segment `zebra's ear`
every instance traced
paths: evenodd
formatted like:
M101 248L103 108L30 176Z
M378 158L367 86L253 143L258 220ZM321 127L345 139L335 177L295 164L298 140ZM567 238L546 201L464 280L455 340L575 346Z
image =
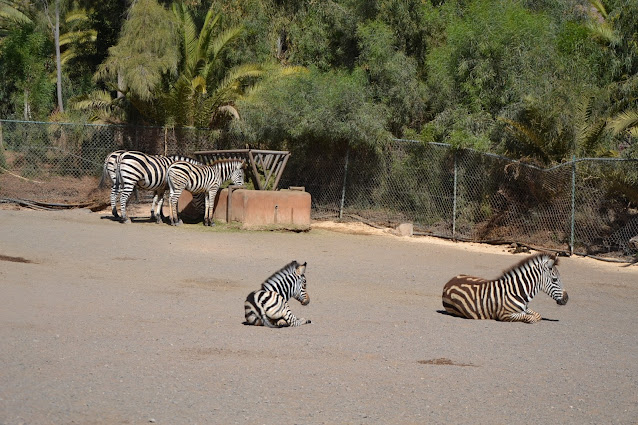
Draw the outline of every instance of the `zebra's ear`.
M308 263L304 262L302 265L298 265L296 269L296 274L299 276L303 275L305 273L306 265Z
M548 259L547 264L549 268L553 268L554 266L558 265L558 258L556 254L550 254Z

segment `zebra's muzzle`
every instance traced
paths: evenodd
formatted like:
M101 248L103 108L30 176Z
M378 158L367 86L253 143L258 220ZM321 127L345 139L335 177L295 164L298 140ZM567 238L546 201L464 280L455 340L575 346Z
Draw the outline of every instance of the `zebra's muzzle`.
M562 298L561 298L557 300L556 301L558 305L565 305L568 301L568 295L566 291L563 291Z
M306 306L304 305L308 305L310 301L310 298L308 297L306 297L301 301L301 305Z

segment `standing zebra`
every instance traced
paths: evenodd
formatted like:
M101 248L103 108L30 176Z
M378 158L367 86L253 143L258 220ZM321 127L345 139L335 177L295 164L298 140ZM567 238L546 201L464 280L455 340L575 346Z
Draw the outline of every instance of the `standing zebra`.
M192 163L201 164L193 159L181 156L175 155L167 157L162 155L150 155L136 151L129 151L121 154L117 157L116 166L116 180L115 189L120 193L120 201L122 221L126 223L131 222L126 213L126 206L133 189L137 187L155 192L151 209L151 219L161 223L163 215L162 210L163 198L166 187L166 179L168 167L173 163L177 161L186 161Z
M287 302L292 296L303 305L309 304L310 300L306 291L305 262L301 265L293 261L276 272L262 283L262 289L250 293L244 302L246 324L250 325L274 327L298 326L312 322L303 318L298 318L293 315Z
M119 218L116 207L118 192L119 192L116 185L116 180L117 162L120 155L126 152L125 150L116 150L108 155L104 161L102 178L100 182L100 187L102 187L108 175L108 177L111 182L111 186L110 201L112 210L112 214L115 218Z
M559 273L556 267L558 261L556 256L548 253L540 253L527 258L503 273L501 277L491 281L485 279L463 275L456 276L446 283L443 289L442 302L446 311L452 315L472 319L492 319L504 321L520 321L528 323L534 323L541 320L540 314L528 308L528 304L540 290L546 293L560 305L565 305L568 300L568 294L563 288Z
M180 225L182 221L178 220L177 207L177 202L182 192L186 190L195 195L205 193L205 203L204 226L214 226L213 213L215 198L221 184L230 179L236 185L244 185L244 160L238 159L222 159L215 162L211 165L194 164L181 161L176 162L168 168L167 177L169 192L169 201L171 225Z

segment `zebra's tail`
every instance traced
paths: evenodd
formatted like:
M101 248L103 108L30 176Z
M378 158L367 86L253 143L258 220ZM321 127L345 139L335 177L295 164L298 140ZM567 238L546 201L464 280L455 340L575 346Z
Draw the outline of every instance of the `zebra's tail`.
M116 162L115 169L115 173L116 177L114 186L115 190L119 192L120 188L122 184L122 179L120 167L120 158L118 157Z
M107 161L105 161L103 167L103 171L100 182L99 181L98 188L101 189L102 189L106 187L106 183L108 174L107 165Z

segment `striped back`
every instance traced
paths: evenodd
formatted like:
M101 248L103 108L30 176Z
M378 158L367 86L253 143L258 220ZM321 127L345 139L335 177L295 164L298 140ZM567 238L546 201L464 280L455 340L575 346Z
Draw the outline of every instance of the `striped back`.
M194 194L211 191L215 191L227 180L232 180L234 184L243 185L244 179L243 166L244 160L221 160L209 165L205 165L189 163L183 161L179 161L172 164L168 171L168 182L170 190L174 191L178 189L186 190Z
M528 304L539 291L543 291L553 298L559 305L567 304L568 296L564 290L557 267L558 260L554 254L542 253L527 258L507 270L497 279L491 280L465 275L458 275L447 282L443 289L442 299L445 310L454 315L474 319L492 319L512 321L523 321L532 323L541 319L540 315L528 308Z
M300 264L296 261L292 261L272 275L262 283L262 289L266 291L276 292L282 296L286 301L291 298L295 298L303 305L307 305L310 301L309 297L306 291L306 282L305 271L307 263Z
M170 155L166 157L173 163L179 161L184 161L193 164L203 165L203 163L199 161L192 158L181 155Z
M168 167L172 162L169 158L162 155L149 155L142 152L134 151L129 151L119 156L117 163L117 184L119 187L123 186L138 186L144 189L150 190L154 190L165 185L166 179L166 174Z

